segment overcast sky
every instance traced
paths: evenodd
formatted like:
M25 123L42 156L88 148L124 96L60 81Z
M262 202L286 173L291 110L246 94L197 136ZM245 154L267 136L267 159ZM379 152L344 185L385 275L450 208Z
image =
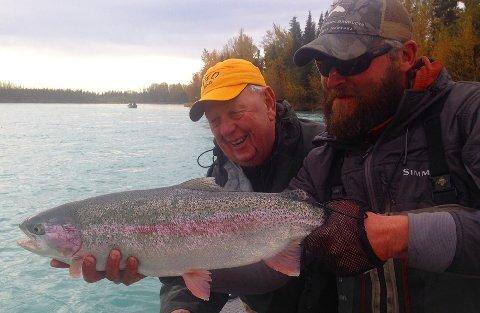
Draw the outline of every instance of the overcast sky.
M263 36L275 23L286 28L292 16L297 16L303 27L309 9L315 21L330 6L330 0L313 0L219 1L205 0L201 1L183 0L171 1L149 0L0 0L0 81L7 81L27 87L71 88L96 91L115 90L139 90L154 82L189 83L192 74L201 68L200 56L203 49L220 48L242 28L251 36L259 48Z

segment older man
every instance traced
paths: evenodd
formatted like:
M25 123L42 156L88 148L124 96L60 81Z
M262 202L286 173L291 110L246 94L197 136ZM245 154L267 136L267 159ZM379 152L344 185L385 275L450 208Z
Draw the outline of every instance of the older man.
M407 12L397 0L341 0L335 2L318 38L297 51L294 60L299 66L314 60L320 73L327 96L324 104L327 132L315 139L317 147L308 155L302 168L290 187L306 190L319 202L329 202L325 207L329 215L325 225L312 233L305 242L307 249L320 257L340 275L361 274L351 278L338 279L339 312L480 312L480 210L480 185L480 84L471 82L453 82L441 63L417 56L417 44L412 39L412 26ZM361 201L360 205L344 198L351 198Z
M213 66L205 73L202 84L201 99L194 104L190 111L190 118L197 122L204 114L208 121L215 140L214 154L217 158L208 171L208 176L213 176L218 184L232 190L266 192L280 192L286 188L301 166L304 158L311 149L313 137L323 129L318 123L298 118L287 102L277 102L273 91L266 83L259 69L249 62L241 59L229 59ZM334 277L325 270L318 261L305 268L299 278L291 279L270 269L262 262L243 269L229 269L213 271L212 289L227 290L240 296L253 309L258 312L336 312L336 289ZM205 302L193 296L185 287L181 279L162 279L161 302L162 312L219 312L228 299L228 294L216 293L211 295L210 301ZM272 293L270 284L284 286ZM262 280L262 272L266 272L266 279Z
M205 114L215 139L214 155L216 159L209 169L207 175L213 176L218 184L231 190L269 192L278 192L283 191L302 165L303 159L312 148L312 138L324 129L319 123L297 118L296 114L286 101L277 102L273 90L267 85L259 69L246 60L231 59L218 63L209 69L203 77L201 99L194 104L190 111L190 118L196 122ZM301 277L292 279L271 269L261 262L245 268L227 269L212 271L212 290L224 290L241 296L242 300L257 312L336 312L337 300L335 277L330 273L316 260L302 271ZM209 312L220 312L230 296L225 293L212 293L208 302L198 299L186 288L182 279L162 279L161 300L161 312L192 312L196 313ZM95 271L95 258L91 256L86 257L83 264L84 279L88 282L95 282L104 278L129 285L143 278L137 271L137 259L128 257L126 270L120 271L119 266L122 256L120 251L112 250L107 261L106 273ZM69 266L52 259L52 266L63 267ZM272 292L272 286L283 286Z

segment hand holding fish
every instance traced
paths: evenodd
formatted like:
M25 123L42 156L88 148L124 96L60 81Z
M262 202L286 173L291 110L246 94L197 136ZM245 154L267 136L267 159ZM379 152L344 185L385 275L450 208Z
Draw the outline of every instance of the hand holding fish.
M385 216L366 211L361 205L354 201L341 199L331 201L325 205L326 217L325 224L315 229L305 240L306 249L324 261L330 269L340 276L348 276L363 273L375 267L380 267L388 259L405 257L408 243L408 220L406 216Z
M134 257L127 257L126 266L125 270L120 270L121 252L115 249L110 252L110 253L107 259L106 271L96 271L96 260L94 256L90 255L85 257L83 261L82 268L83 277L86 282L93 283L106 278L115 283L121 283L127 286L139 281L145 277L144 275L138 273L138 260ZM50 263L52 267L59 268L69 268L69 265L53 258Z
M305 246L307 250L315 256L323 260L327 266L339 276L347 276L359 274L382 265L383 261L379 259L373 250L368 240L365 229L366 210L360 204L350 200L339 199L331 201L325 205L325 209L327 217L324 225L315 229L305 240Z

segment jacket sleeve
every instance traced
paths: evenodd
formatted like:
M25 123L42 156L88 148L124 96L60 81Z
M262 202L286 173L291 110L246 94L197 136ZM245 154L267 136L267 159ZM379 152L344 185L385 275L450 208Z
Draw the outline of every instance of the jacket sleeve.
M465 274L469 274L480 275L480 210L480 203L474 203L474 207L478 210L473 212L463 211L456 212L452 214L456 223L457 245L455 256L449 270ZM462 158L466 170L475 183L477 188L476 193L480 195L480 94L480 89L477 84L477 91L471 94L466 104L466 111L460 118L459 124L462 129L466 139L462 151Z
M228 299L228 294L216 293L211 293L209 301L204 301L194 296L186 287L181 277L171 277L167 278L160 278L162 285L160 292L160 313L169 313L178 309L186 309L193 313L217 313L221 311Z
M449 213L441 212L417 214L409 214L409 266L429 271L440 272L444 271L467 275L480 276L480 210L480 203L472 203L477 210L454 210ZM470 93L467 99L462 105L463 110L455 113L458 124L458 130L461 134L463 146L461 152L461 160L466 171L474 183L470 188L475 190L468 190L472 194L480 194L480 90L477 85L476 90Z
M303 165L295 177L289 183L288 189L300 189L304 191L314 198L318 202L325 202L327 193L326 186L327 188L326 180L334 160L334 155L333 150L325 145L315 148L307 155L303 162Z
M480 276L480 212L470 212L462 211L452 213L456 224L457 245L456 252L451 265L447 271L462 274Z

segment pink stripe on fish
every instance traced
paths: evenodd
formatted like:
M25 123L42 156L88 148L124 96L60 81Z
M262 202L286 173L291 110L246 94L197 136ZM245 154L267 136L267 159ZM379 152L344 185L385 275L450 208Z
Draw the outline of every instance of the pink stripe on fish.
M141 234L155 234L169 236L213 235L235 232L250 228L254 225L263 225L279 223L287 223L290 221L294 221L299 224L305 224L313 227L321 224L321 221L315 220L312 216L310 219L304 215L300 216L291 211L278 210L273 214L268 214L262 211L253 211L246 214L236 213L231 214L225 213L218 213L208 219L200 221L179 219L161 224L147 225L133 225L111 224L96 225L95 229L98 231L112 232L113 231L120 231L128 235Z

